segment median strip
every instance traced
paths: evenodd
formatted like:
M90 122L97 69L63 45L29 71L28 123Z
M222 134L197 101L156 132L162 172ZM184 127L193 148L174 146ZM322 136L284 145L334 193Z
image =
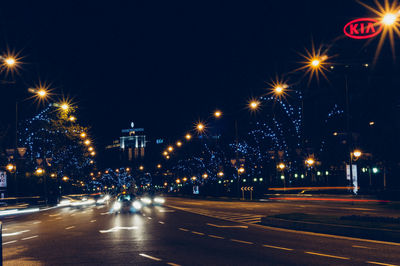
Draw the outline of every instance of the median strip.
M320 256L333 258L345 260L349 260L351 258L337 256L333 255L325 254L321 253L309 252L304 252L308 254Z

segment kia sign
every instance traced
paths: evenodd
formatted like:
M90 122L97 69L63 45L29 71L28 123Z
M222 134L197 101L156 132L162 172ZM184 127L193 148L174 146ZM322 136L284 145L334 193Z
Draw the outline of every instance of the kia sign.
M353 20L346 24L344 28L344 33L349 37L355 39L364 39L371 38L377 35L382 31L383 27L382 23L375 19L369 18L358 18L360 19Z

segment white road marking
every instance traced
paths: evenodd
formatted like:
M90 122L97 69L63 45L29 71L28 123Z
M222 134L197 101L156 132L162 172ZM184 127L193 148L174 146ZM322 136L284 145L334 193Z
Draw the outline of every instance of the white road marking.
M147 217L148 219L152 219L152 217Z
M181 266L181 265L174 263L169 262L168 264L167 262L167 265L174 266Z
M159 210L159 212L175 212L175 210L166 210L163 209Z
M40 221L37 221L33 222L33 224L38 224L42 222Z
M161 224L166 224L164 222L160 221L158 222Z
M60 214L50 214L52 215L48 215L51 217L60 216Z
M110 229L106 230L99 230L100 233L106 233L115 232L121 230L134 230L139 228L137 226L127 227L123 227L117 226Z
M179 230L187 232L188 231L190 230L183 228L178 228Z
M17 240L12 240L14 241L10 241L2 243L2 245L5 245L17 242Z
M194 231L190 231L194 234L201 235L206 235L203 233Z
M313 255L322 256L327 257L340 259L344 260L348 260L351 258L337 256L333 255L326 254L313 252L305 252L305 253Z
M62 217L58 217L54 220L58 220L62 219Z
M13 236L22 234L26 232L28 232L31 230L22 230L24 231L20 231L11 233L3 233L2 235L3 237L8 236Z
M38 237L38 235L34 235L34 236L23 238L20 240L27 240L32 239Z
M210 237L218 239L224 239L226 238L214 235L207 235Z
M96 220L92 220L90 221L91 223L96 222Z
M161 261L163 260L158 258L142 253L139 254L139 255L153 260L157 261Z
M103 213L99 213L102 215L106 215L111 213L109 212L105 212Z
M391 264L384 263L372 261L367 261L366 263L378 265L389 266L397 266L399 265Z
M255 243L241 240L234 239L230 239L230 241L241 243L248 244L253 244Z
M70 226L68 227L67 227L64 229L69 230L75 228L75 226Z
M283 250L292 251L293 249L283 247L268 245L265 244L262 246L270 248L279 249Z
M207 223L207 225L220 228L248 228L248 226L240 225L234 225L230 226L224 225L226 226L222 225L217 225L209 223Z
M370 247L356 245L352 245L352 247L357 248L370 249L374 249Z

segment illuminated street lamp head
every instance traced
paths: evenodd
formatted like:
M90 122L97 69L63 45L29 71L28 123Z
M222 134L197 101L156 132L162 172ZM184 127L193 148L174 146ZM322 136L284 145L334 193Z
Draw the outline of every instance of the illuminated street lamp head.
M208 178L208 174L206 173L205 173L201 176L205 179Z
M14 164L10 163L6 166L7 171L12 172L14 171L16 167L15 166Z
M84 132L83 131L80 135L81 138L86 138L87 134Z
M44 173L44 169L43 169L39 167L40 168L37 168L35 172L37 176L38 175L42 175Z
M164 156L168 156L168 152L166 151L164 151L163 154Z
M321 62L320 61L319 59L315 58L311 60L310 65L315 68L319 67Z
M202 133L204 131L206 127L204 123L200 122L199 121L196 125L196 129L198 133Z
M86 139L84 142L85 145L88 146L92 143L91 142L89 139Z
M186 140L190 140L192 138L191 134L187 133L185 136Z
M167 148L169 152L172 152L174 150L173 146L170 146Z
M257 110L260 104L261 103L257 100L251 100L249 103L249 108L254 111Z
M181 182L180 179L176 179L176 183L179 184Z
M139 170L143 171L144 170L144 166L140 165L142 166L139 166Z
M312 158L309 158L305 161L307 165L311 167L315 162L316 161Z
M93 151L94 149L91 145L88 149L89 151Z
M158 164L157 167L159 169L163 166L160 164Z
M65 182L69 180L70 179L66 176L65 176L61 179Z
M279 165L278 163L278 167L281 171L282 170L286 167L284 163L280 163Z
M9 67L14 67L16 65L17 61L16 59L10 56L8 58L7 56L4 60L4 63Z
M37 95L42 98L46 97L47 95L47 91L44 89L42 88L37 91Z
M66 103L62 103L60 106L60 107L63 111L67 111L69 109L69 105Z
M246 170L242 167L241 166L238 170L239 173L244 173L245 171Z
M391 26L396 22L397 18L396 14L391 13L387 13L383 16L382 20L383 24L387 26Z
M76 121L77 118L75 116L71 116L70 115L69 120L72 122Z
M181 141L177 141L176 144L177 147L181 147L182 146L182 142Z
M220 118L222 116L222 112L218 110L217 109L214 113L214 117L216 118Z
M224 176L224 174L222 171L218 172L217 176L218 175L220 177Z
M90 154L91 156L95 156L96 154L93 150Z
M355 156L353 157L359 158L362 154L363 153L359 150L354 150L353 155Z

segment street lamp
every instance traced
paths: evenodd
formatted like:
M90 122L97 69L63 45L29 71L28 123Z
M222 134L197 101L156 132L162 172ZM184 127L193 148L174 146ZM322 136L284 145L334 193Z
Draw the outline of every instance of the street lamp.
M220 118L222 116L222 112L220 110L216 110L214 113L214 117L216 118Z
M192 138L191 134L187 133L185 136L186 140L188 140L188 141Z
M139 166L139 170L142 171L144 170L144 166L140 165L142 166Z
M382 21L382 23L387 26L391 26L395 23L397 19L397 15L392 13L387 13L383 16Z
M88 146L92 143L91 142L89 139L86 139L84 142L85 145Z
M222 171L218 172L217 176L218 175L220 177L224 176L224 174Z
M86 139L87 134L85 132L81 132L83 133L80 133L80 137L84 139L85 137Z
M200 134L204 131L206 127L205 127L204 123L200 122L199 121L196 125L196 129L199 134Z
M358 159L362 154L363 153L359 150L354 150L353 154L356 159Z
M6 167L7 171L9 171L10 173L14 173L16 169L16 165L15 165L11 163L9 163L9 165L8 163Z
M174 150L173 146L170 146L167 148L169 152L172 152Z
M182 142L181 141L177 141L176 144L177 147L181 147L182 146Z
M255 111L259 108L260 102L258 100L252 99L254 100L250 100L248 106L249 107L251 111Z
M310 158L307 158L305 162L308 167L312 167L314 165L315 161L312 157L308 157Z
M285 165L284 163L280 163L279 165L278 163L278 167L282 172L284 170L286 166Z

